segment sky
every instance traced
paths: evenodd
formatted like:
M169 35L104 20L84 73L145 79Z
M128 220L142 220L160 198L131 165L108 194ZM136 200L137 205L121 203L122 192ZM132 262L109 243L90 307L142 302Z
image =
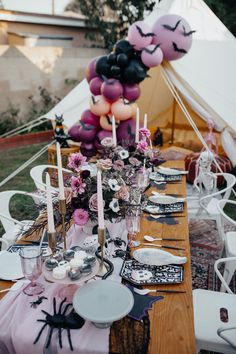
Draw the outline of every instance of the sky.
M48 13L48 14L52 13L52 2L53 0L2 0L5 9L23 11L39 13ZM55 8L55 13L59 13L58 14L62 13L65 7L70 1L71 0L54 0Z

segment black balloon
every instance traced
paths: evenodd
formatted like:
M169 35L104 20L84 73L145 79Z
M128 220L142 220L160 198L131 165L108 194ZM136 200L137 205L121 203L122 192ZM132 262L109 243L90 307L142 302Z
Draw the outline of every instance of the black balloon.
M112 65L111 70L112 76L115 77L120 76L121 72L121 71L120 67L116 65Z
M95 68L98 75L102 77L103 76L110 78L111 76L111 67L108 61L107 56L103 56L99 58L96 63L96 68Z
M115 45L113 50L117 55L122 53L126 54L130 59L134 54L134 50L132 45L126 40L119 40Z
M124 67L128 64L128 60L129 60L127 55L124 53L120 53L122 54L117 55L117 60L116 58L117 64L120 67Z
M116 54L114 53L109 53L111 54L107 55L107 59L110 64L116 64L117 58Z
M126 83L132 84L141 82L142 81L146 78L147 74L147 68L142 64L141 60L137 59L132 59L124 69L123 74L123 82Z

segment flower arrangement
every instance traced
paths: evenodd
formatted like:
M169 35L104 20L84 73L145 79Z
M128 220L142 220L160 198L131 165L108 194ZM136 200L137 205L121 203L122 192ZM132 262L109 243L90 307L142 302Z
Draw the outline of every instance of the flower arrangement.
M103 195L104 203L104 216L106 220L111 220L116 219L116 221L120 221L125 215L125 210L128 203L130 194L129 192L129 188L120 174L120 169L114 168L110 159L102 159L98 160L96 165L88 164L87 159L80 153L73 153L69 158L69 162L68 166L74 171L74 174L71 178L71 186L72 192L71 205L72 217L75 224L82 226L86 224L90 220L92 221L97 220L98 205L97 207L97 186L96 169L99 168L102 170Z

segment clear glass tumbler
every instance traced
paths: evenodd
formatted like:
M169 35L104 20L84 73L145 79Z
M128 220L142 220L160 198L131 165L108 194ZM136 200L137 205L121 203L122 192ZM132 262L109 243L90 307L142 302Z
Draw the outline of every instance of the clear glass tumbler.
M137 187L141 190L143 191L148 187L149 183L149 170L145 169L146 170L141 170L137 172L136 179Z
M26 279L29 279L31 282L24 288L23 292L27 295L32 296L41 294L44 290L45 290L43 285L37 282L36 281L41 274L42 272L42 255L41 248L36 246L26 246L28 247L24 247L20 250L21 264L23 273Z
M125 217L126 224L126 228L128 233L128 246L130 247L134 247L137 235L140 231L140 224L141 214L141 210L140 206L130 206Z

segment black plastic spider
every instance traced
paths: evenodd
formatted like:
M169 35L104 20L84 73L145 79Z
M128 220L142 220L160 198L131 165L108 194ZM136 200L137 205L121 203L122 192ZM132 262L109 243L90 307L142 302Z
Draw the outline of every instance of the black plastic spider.
M37 308L37 306L41 304L44 299L49 299L46 297L42 296L38 296L38 299L36 301L30 302L31 306L29 307L36 308Z
M54 329L58 329L59 345L62 349L62 329L67 329L68 340L71 351L73 351L73 348L71 338L70 329L77 329L81 328L84 324L85 320L72 310L67 316L66 313L68 309L73 304L69 303L64 307L63 313L62 308L67 299L65 298L60 304L58 312L56 312L56 300L57 299L53 298L53 315L51 315L47 312L43 310L40 311L46 315L46 319L37 319L38 322L43 322L44 324L40 330L34 342L35 345L40 338L43 331L46 326L49 324L50 330L46 344L46 349L50 346L52 334Z
M130 253L129 251L121 250L122 249L117 249L116 251L115 249L114 255L111 257L116 258L120 258L125 259L127 255L131 254Z

